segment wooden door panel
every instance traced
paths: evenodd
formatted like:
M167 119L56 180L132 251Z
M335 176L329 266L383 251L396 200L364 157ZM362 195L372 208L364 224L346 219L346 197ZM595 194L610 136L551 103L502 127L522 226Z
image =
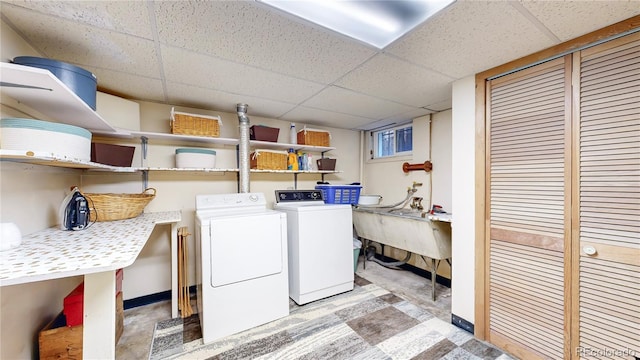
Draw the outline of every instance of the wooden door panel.
M489 297L489 337L491 341L518 356L528 358L555 359L565 357L565 243L567 203L566 176L567 170L567 117L565 93L568 79L567 59L559 59L488 83L488 97L489 140L487 170L489 177L487 184L488 199L489 273L488 281Z
M577 338L577 356L589 357L580 351L586 349L604 358L634 359L633 355L640 356L640 80L640 34L636 33L580 52L579 65L579 161L575 186L579 187L577 208L574 213L578 218L576 253L580 255L576 265L579 280L575 305L578 316L575 321L573 335Z

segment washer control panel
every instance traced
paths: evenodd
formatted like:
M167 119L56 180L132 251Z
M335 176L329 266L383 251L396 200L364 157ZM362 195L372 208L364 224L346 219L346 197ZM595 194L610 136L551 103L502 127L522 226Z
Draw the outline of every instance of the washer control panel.
M277 203L284 202L311 201L324 202L323 194L321 190L275 190L276 200Z

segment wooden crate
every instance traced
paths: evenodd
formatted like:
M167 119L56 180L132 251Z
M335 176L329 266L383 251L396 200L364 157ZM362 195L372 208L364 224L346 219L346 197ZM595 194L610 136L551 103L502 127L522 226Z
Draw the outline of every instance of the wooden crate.
M330 146L330 133L324 130L306 129L306 128L297 132L297 143L303 145L319 146L323 146L327 147Z
M75 359L82 360L83 356L83 325L79 325L70 327L65 324L64 317L61 312L57 317L48 324L39 334L39 349L40 359ZM117 344L124 330L124 320L123 295L120 291L116 297L116 340L115 344Z
M287 170L287 153L283 151L271 150L262 150L256 149L250 156L250 165L251 169L268 170Z
M220 132L221 118L218 116L209 116L175 111L172 107L171 114L171 120L170 122L172 134L212 137L220 137Z

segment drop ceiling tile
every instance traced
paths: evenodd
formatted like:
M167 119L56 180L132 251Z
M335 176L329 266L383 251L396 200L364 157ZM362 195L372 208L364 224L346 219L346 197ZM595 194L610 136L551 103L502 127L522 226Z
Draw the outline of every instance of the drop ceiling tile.
M168 82L167 87L168 97L169 103L181 106L234 113L236 112L236 105L239 103L244 103L249 105L248 112L248 116L260 116L274 118L278 118L283 114L293 109L297 105L274 101L262 98L229 93L176 83Z
M159 66L153 41L97 28L54 17L31 12L19 8L2 6L3 15L7 16L15 27L28 38L31 45L46 57L75 64L86 67L93 67L130 72L142 76L160 78Z
M354 41L299 22L275 12L256 2L238 1L206 1L202 2L188 1L164 1L155 3L159 38L162 43L184 48L287 75L326 84L330 83L373 55L375 51Z
M165 67L164 71L167 81L217 90L223 90L227 92L291 103L299 103L320 91L323 86L319 84L277 74L250 66L243 65L233 62L195 53L172 47L162 46L162 56Z
M593 29L599 29L634 16L640 14L640 2L636 1L589 1L580 0L576 1L521 1L522 5L552 32L563 41L569 40L593 31Z
M421 107L431 102L437 101L450 96L452 77L447 76L428 70L423 67L412 64L398 58L384 54L379 54L335 83L338 85L359 92L405 104L417 107Z
M84 68L96 74L99 91L101 91L120 96L128 99L161 102L165 102L166 100L161 79L151 78L123 72L103 69L88 66Z
M299 106L279 118L282 120L326 127L331 127L347 129L354 129L376 120L373 119L355 116L350 115L300 106Z
M5 4L12 4L24 8L36 11L42 14L56 17L104 29L116 31L151 39L153 38L151 25L146 3L141 1L21 1L8 0L3 2L3 11L7 8Z
M425 106L423 107L427 109L427 110L431 110L434 112L438 112L447 110L452 108L452 100L450 95L446 100L444 100L432 103Z
M418 64L455 78L460 78L477 73L551 46L556 44L523 15L506 1L458 1L409 34L401 41L390 46L388 52L413 63Z
M302 106L363 117L377 119L382 119L394 115L412 110L412 107L378 98L373 97L335 86L331 86L326 88L319 93L303 103Z

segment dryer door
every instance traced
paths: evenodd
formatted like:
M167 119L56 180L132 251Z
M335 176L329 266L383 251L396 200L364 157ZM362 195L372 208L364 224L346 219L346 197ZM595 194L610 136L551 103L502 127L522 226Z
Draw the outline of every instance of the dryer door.
M284 219L281 213L275 212L245 214L237 214L230 216L211 218L211 286L217 287L279 273L283 270L283 259L282 252L283 240L282 223Z

